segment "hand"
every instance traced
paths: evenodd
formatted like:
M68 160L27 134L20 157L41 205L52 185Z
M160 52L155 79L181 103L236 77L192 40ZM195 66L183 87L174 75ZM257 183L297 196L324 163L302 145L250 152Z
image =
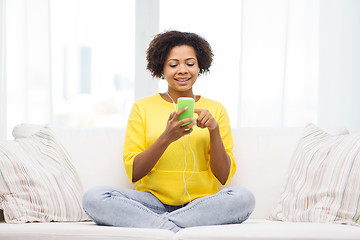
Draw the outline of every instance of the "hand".
M208 128L210 132L218 127L218 124L214 117L211 114L207 109L194 109L194 113L198 113L198 117L196 121L197 126L201 128Z
M168 141L173 142L186 135L190 134L190 133L194 130L189 128L193 127L196 124L193 118L189 118L183 119L180 121L178 121L179 116L189 108L186 107L178 111L174 111L170 114L165 131L164 130L163 135ZM183 126L182 125L189 122L192 122L188 124L187 124Z

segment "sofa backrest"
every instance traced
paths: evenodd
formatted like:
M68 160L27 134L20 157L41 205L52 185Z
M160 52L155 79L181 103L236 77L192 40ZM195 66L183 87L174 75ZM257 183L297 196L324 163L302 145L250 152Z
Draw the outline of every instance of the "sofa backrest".
M302 132L302 128L288 128L270 129L248 128L243 128L239 129L233 129L234 149L234 153L237 164L237 172L229 184L243 186L249 189L254 193L256 200L256 206L253 214L250 218L267 218L274 207L282 189L286 171L296 144ZM77 170L85 191L92 186L101 185L108 185L129 188L134 188L135 186L131 184L126 174L123 166L122 153L125 133L125 129L117 128L64 128L52 127L58 138L68 152L72 159ZM43 126L37 125L21 124L14 127L13 134L15 138L19 138L29 136L39 130Z
M62 128L50 126L53 130L59 140L68 152L73 161L85 191L93 186L102 185L108 185L127 188L134 188L134 187L129 180L124 170L122 156L124 141L125 129L119 128ZM42 125L24 124L18 124L13 130L13 135L15 139L29 136L35 133L43 127Z
M302 132L302 128L241 128L241 129L232 129L234 144L233 154L234 153L237 165L237 170L233 178L228 185L238 185L246 187L254 193L256 201L255 209L250 218L268 218L273 211L283 189L287 170L289 166L291 158Z

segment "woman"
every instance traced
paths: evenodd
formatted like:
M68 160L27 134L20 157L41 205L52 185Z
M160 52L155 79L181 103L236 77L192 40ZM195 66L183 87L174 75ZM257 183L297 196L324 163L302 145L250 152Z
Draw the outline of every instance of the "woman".
M199 75L208 72L211 65L213 56L211 48L208 42L197 34L175 31L167 31L156 36L150 44L147 53L148 69L153 77L164 78L168 84L168 92L137 100L129 116L124 148L124 163L126 171L131 181L137 184L136 190L124 189L109 187L97 187L90 190L84 195L83 204L85 212L98 224L114 226L156 228L168 229L176 232L185 227L220 224L240 223L246 220L254 209L254 198L251 192L243 188L237 187L231 187L218 190L218 184L226 185L234 174L236 167L232 151L233 143L229 118L225 109L221 104L193 93L193 87ZM176 111L176 105L178 97L190 97L195 99L195 113L196 119L185 119L178 121L179 117L187 108Z

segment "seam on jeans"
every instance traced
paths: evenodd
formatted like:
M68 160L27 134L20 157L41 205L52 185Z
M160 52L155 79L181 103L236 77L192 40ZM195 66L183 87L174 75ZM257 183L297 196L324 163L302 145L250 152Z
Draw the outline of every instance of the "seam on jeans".
M89 214L88 211L87 211L83 208L84 211L88 216L91 220L95 221L92 215L93 214Z
M130 204L128 201L129 199L121 197L113 196L113 195L110 197L115 198L116 198L117 202L119 200L123 202L133 206L145 212L151 213L153 215L158 217L162 217L160 215L154 212L149 209L145 208L142 208L138 206L135 204ZM130 199L132 201L136 202L138 204L142 205L142 204L134 200Z
M235 220L230 223L231 224L240 224L247 220L251 214L253 212L248 212L245 216L245 217L238 218L238 221Z
M190 210L194 208L199 205L203 204L203 203L220 195L228 194L229 191L223 192L221 192L221 191L216 194L209 196L205 199L202 199L204 200L197 202L199 203L196 203L192 206L186 209L182 208L180 208L184 211L182 211L175 212L169 216L174 216L179 215L185 213Z
M137 202L143 205L148 208L153 209L159 210L163 210L163 209L157 206L152 205L147 203L143 203ZM164 212L167 212L166 207ZM136 202L138 201L132 200Z
M117 195L118 194L113 194L114 192L119 193L120 193L123 199L131 200L140 204L148 208L150 208L158 210L163 210L160 207L152 205L153 204L149 204L145 202L140 202L131 198L130 198L126 196L120 192L114 191L109 191L109 192L112 198L113 197ZM166 207L164 212L167 212ZM156 198L154 195L153 196ZM119 196L118 198L120 198Z

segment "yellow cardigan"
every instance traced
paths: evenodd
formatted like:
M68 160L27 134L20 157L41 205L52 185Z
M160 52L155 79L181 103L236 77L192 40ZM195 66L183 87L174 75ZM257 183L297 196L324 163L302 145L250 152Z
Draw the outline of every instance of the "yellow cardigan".
M210 137L208 129L202 129L194 126L193 132L180 140L171 143L152 170L148 174L137 182L136 190L150 192L154 195L163 203L169 205L180 205L190 201L186 193L183 203L182 201L185 190L183 177L185 164L185 149L187 166L185 173L185 179L187 179L192 175L194 166L194 158L189 146L189 137L192 150L195 155L195 170L193 176L186 184L191 200L201 197L211 195L218 192L218 183L220 183L213 174L210 168ZM126 133L123 156L125 169L130 180L132 180L133 162L136 155L142 152L154 143L158 137L162 134L166 127L169 116L174 109L173 104L166 101L158 94L138 100L134 104L129 117ZM234 174L236 170L236 166L233 153L232 154L233 143L229 118L225 108L219 103L215 101L202 97L195 104L195 108L208 109L219 124L221 136L226 150L231 160L230 172L226 184L227 184Z

